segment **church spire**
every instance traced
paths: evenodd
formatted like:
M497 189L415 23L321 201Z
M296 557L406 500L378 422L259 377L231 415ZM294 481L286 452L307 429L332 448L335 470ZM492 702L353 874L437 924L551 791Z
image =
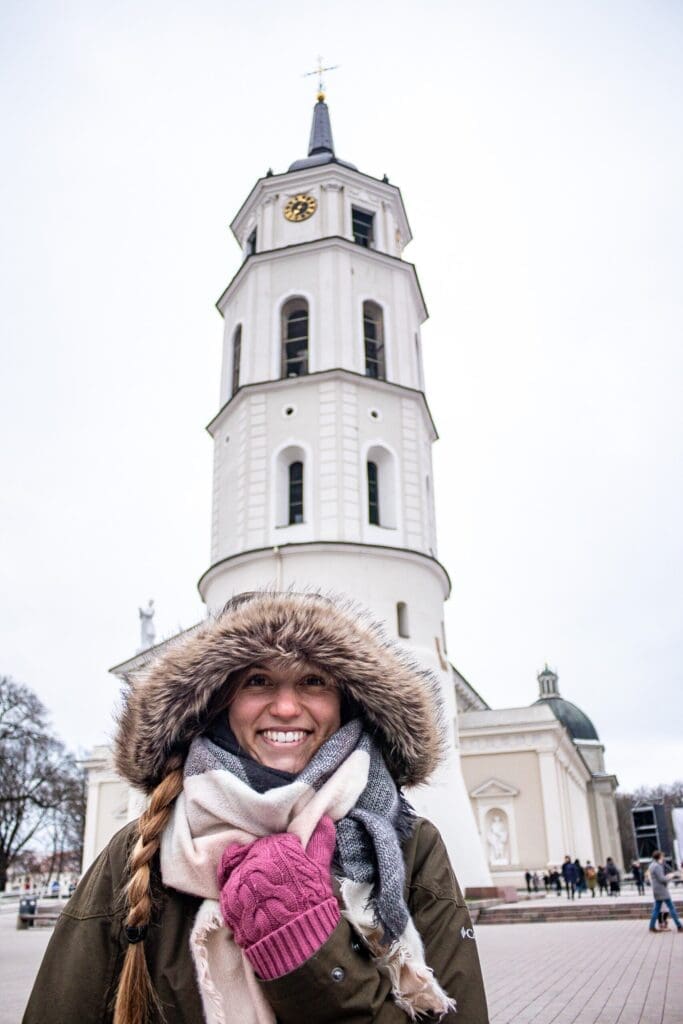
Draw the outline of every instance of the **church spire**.
M334 149L329 111L325 99L325 95L321 90L317 96L317 102L314 108L308 152L308 157L320 154L328 154L334 158Z
M294 162L289 166L288 171L296 171L329 163L337 163L350 169L357 170L356 165L340 159L335 155L332 133L330 116L328 107L325 101L325 94L320 88L317 95L317 101L314 107L307 157Z

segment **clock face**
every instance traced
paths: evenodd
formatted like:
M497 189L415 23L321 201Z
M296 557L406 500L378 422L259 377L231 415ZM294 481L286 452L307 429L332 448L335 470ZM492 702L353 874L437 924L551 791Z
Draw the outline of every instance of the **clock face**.
M315 213L317 207L317 203L314 197L306 194L298 194L289 199L285 207L283 212L286 219L293 222L299 222L307 219Z

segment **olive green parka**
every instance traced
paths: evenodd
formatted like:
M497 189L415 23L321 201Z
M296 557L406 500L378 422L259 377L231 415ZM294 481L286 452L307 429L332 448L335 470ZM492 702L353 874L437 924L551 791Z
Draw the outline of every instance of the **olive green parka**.
M133 824L120 831L96 860L65 907L52 935L23 1019L23 1024L108 1024L112 1021L113 1001L127 943L124 930L125 911L120 896L126 877L126 860L136 831ZM457 1012L442 1019L449 1024L488 1024L487 1006L478 955L470 917L437 829L425 819L418 819L413 835L403 845L406 868L406 900L416 926L425 940L426 959L444 990L456 1000ZM392 1000L388 975L376 966L349 923L343 918L329 939L311 959L285 977L261 984L280 1024L408 1024L409 1018ZM165 1011L166 1024L205 1024L190 951L190 932L201 900L163 887L155 864L156 909L145 947L151 977Z

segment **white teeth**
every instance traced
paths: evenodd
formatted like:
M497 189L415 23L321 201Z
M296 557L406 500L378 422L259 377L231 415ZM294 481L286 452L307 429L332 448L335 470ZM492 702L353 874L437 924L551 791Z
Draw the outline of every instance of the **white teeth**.
M263 736L271 741L281 743L291 743L300 741L305 737L306 733L303 731L287 731L263 730Z

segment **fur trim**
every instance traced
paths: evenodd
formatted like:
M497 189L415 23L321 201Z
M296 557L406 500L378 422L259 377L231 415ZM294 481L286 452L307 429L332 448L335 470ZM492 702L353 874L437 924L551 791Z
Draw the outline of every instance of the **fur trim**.
M389 769L399 786L425 783L444 754L445 723L438 679L388 636L383 627L353 602L311 593L261 591L233 598L221 613L172 647L134 678L125 696L115 739L115 767L133 785L149 793L167 773L167 760L176 753L186 754L190 743L229 702L232 692L230 676L238 670L273 657L294 657L315 663L336 677L343 692L359 706L367 725L379 744Z

